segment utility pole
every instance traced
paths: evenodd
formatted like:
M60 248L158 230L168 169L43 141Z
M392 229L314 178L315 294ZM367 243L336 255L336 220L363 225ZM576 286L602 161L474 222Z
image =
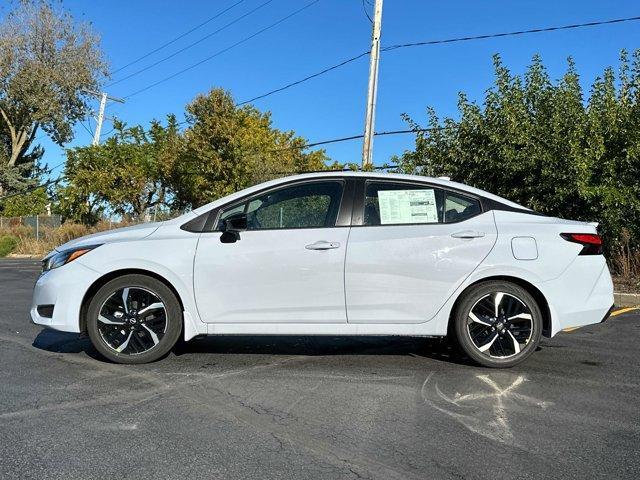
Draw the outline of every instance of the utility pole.
M372 164L373 150L373 140L375 129L375 116L377 92L380 46L383 0L375 0L373 25L372 34L372 44L370 54L370 61L368 89L363 146L362 159L362 167L364 168Z
M106 92L96 92L88 89L84 89L84 93L85 92L100 99L100 104L99 111L97 117L97 124L92 143L93 147L99 145L100 141L101 132L102 126L104 119L104 113L107 101L108 100L117 102L121 103L125 103L124 99L109 96Z

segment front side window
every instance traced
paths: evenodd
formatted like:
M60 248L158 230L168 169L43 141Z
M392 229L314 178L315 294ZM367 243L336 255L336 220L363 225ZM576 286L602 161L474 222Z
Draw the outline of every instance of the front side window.
M222 212L217 229L221 229L223 220L231 215L244 212L247 216L247 230L284 229L311 228L327 228L335 226L343 191L343 181L327 181L325 182L313 182L290 186L268 192L254 197L243 203Z

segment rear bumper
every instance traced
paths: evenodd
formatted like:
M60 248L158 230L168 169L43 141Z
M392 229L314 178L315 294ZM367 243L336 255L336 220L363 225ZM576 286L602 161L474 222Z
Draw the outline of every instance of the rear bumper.
M560 277L551 281L541 283L537 285L548 301L552 321L550 335L552 336L564 329L600 323L606 320L610 314L614 302L613 291L613 282L604 258L599 256L579 256L565 271Z
M101 275L76 261L69 264L42 274L38 279L34 287L32 303L30 312L32 323L61 331L79 333L80 329L80 309L85 293L93 282ZM52 316L41 315L51 309L37 308L41 306L52 306Z

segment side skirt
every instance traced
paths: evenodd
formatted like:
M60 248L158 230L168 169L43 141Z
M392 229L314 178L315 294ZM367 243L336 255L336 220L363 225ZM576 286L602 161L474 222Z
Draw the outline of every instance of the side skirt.
M439 332L435 321L419 324L352 324L344 323L340 324L290 323L275 324L271 323L215 323L207 324L207 334L212 335L226 334L253 335L334 335L338 336L343 335L363 336L370 335L393 336L422 336L426 337L437 336L446 336L446 329Z

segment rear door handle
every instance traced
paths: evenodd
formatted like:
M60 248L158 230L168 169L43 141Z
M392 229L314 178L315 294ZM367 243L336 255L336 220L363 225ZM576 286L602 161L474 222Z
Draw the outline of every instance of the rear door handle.
M480 238L485 236L484 232L470 230L466 230L464 231L456 232L452 234L451 233L451 237L465 239Z
M317 242L310 244L306 245L305 248L309 250L324 250L335 249L340 247L340 243L339 242L317 241Z

